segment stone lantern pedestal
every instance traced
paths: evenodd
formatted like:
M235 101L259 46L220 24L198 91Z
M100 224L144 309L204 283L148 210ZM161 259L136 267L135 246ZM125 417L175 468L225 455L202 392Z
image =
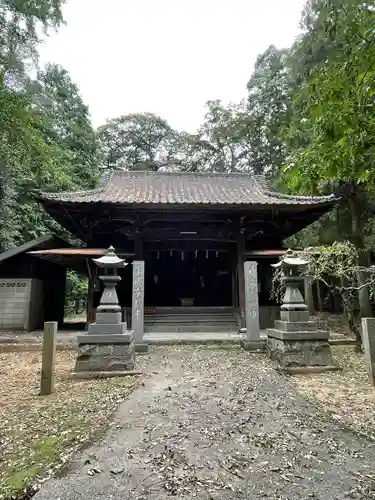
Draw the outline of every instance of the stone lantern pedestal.
M117 269L127 265L123 259L119 259L115 253L113 247L110 247L106 254L101 258L93 260L98 267L102 269L102 274L98 277L104 283L104 288L99 305L97 309L96 322L88 326L88 333L78 336L78 353L74 373L76 377L83 378L86 374L89 378L110 376L125 375L134 370L135 360L135 345L133 331L127 330L127 324L121 320L121 312L116 291L116 285L122 279L117 274Z
M272 267L282 267L285 277L286 289L281 308L280 319L274 322L274 328L267 329L267 352L269 357L278 362L282 370L289 373L308 372L320 372L339 369L334 364L331 353L329 342L329 331L318 330L316 321L310 320L308 309L299 290L298 285L301 280L299 269L307 266L308 262L288 255L284 259Z

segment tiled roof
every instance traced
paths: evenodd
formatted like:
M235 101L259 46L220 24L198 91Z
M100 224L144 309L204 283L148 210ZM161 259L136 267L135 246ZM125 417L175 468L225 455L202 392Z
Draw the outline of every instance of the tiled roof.
M264 177L243 173L215 173L209 172L195 173L135 171L115 171L102 178L100 186L96 189L85 191L54 193L42 193L37 197L41 201L57 201L65 203L98 203L148 205L162 204L173 205L298 205L310 205L331 203L335 200L333 196L308 197L304 196L292 196L271 192Z

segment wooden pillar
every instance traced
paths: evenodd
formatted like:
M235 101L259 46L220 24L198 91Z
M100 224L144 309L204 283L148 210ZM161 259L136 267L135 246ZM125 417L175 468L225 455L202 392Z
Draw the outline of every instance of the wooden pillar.
M134 239L134 248L135 260L137 260L141 261L143 258L143 249L142 234L139 228L135 228Z
M232 305L235 309L238 308L238 295L237 274L237 252L233 247L231 254L231 266L232 288Z
M97 275L97 268L92 265L88 260L86 260L88 271L88 289L86 309L87 309L87 316L86 320L88 324L95 322L94 298L95 290Z
M245 253L245 239L243 234L240 234L237 240L237 271L238 293L238 298L239 316L240 328L245 328L246 323L245 312L245 285L244 268L244 264L246 260Z
M67 269L62 269L60 273L59 274L59 280L58 280L60 292L60 299L57 306L58 313L57 316L58 321L58 325L60 328L63 327L65 316L65 301L66 285Z
M95 320L94 304L94 300L95 284L93 279L89 277L88 282L87 306L87 323L93 323Z
M236 282L236 274L234 269L231 269L231 277L232 295L232 305L235 309L236 305L236 289L237 291Z
M65 299L66 275L66 269L55 264L54 264L48 267L48 274L44 279L44 321L57 321L60 328L64 325Z

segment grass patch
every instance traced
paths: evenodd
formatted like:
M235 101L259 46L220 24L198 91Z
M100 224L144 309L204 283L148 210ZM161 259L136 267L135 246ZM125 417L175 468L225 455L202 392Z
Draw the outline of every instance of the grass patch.
M310 375L305 377L294 376L290 379L299 391L311 399L316 401L330 413L334 420L362 435L375 439L375 426L374 422L375 406L375 389L369 382L363 354L355 352L354 346L330 346L335 362L341 366L342 371Z
M137 377L74 381L67 378L75 364L75 352L59 351L56 356L55 392L49 396L39 397L39 389L41 358L40 352L0 352L0 374L2 381L0 388L0 500L12 499L40 480L50 475L66 463L74 452L105 429L111 416L118 406L137 385Z
M28 485L41 472L40 468L35 467L28 469L22 471L10 470L4 482L3 490L3 494L11 495L17 492L20 492L25 489Z
M63 448L64 442L64 436L48 436L50 437L45 437L38 440L32 444L31 449L32 454L34 454L34 460L39 462L42 461L52 461L58 457Z

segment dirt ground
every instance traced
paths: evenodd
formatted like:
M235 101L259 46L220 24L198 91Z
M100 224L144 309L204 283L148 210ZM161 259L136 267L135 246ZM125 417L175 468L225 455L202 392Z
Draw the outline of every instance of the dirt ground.
M237 499L269 499L280 500L309 499L331 500L375 498L375 475L372 470L375 459L375 442L370 438L374 424L369 416L375 412L374 398L365 378L362 364L354 363L351 370L363 370L358 379L349 368L332 376L322 375L289 378L278 373L273 365L264 355L248 353L236 347L153 347L148 355L137 357L138 366L148 373L143 382L121 405L107 434L94 445L76 455L70 469L64 476L47 481L35 496L36 500L116 499L120 500L163 500L170 498L222 500ZM349 408L346 397L353 397L350 407L357 403L359 417L361 401L366 403L367 435L361 437L347 426L351 423L342 419L348 415ZM351 353L334 350L340 359L350 365L353 359ZM331 393L335 393L335 404Z
M74 381L67 378L74 366L75 358L75 351L57 351L56 363L55 392L48 396L39 396L41 357L40 352L0 352L0 499L7 498L50 474L58 467L69 459L73 452L103 428L114 411L127 396L137 382L137 379L112 379L96 381Z

